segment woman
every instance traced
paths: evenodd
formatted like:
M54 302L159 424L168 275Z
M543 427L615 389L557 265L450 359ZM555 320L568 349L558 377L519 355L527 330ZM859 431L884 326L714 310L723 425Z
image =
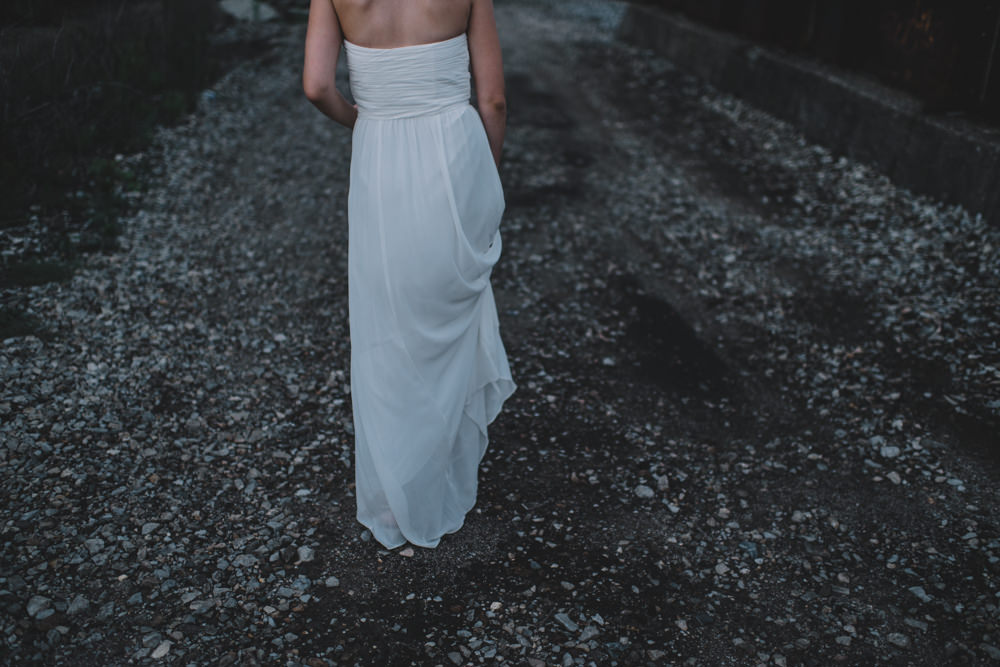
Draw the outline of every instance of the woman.
M407 543L435 548L444 534L458 531L476 500L478 466L487 448L487 427L515 388L500 335L489 275L501 252L499 225L505 206L498 168L505 127L505 100L500 48L491 0L311 0L302 83L307 96L324 114L353 130L348 210L349 234L348 268L357 517L387 549ZM342 42L345 49L355 107L335 88L335 71ZM470 105L470 68L477 94L478 112Z

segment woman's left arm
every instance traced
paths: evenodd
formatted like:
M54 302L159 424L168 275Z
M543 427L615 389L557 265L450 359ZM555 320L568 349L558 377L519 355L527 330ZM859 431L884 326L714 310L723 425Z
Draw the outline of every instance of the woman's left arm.
M484 126L495 163L499 169L506 126L506 108L505 89L501 49L492 0L473 0L468 25L468 36L471 70L475 84L478 110Z
M322 112L335 121L352 129L357 117L357 108L348 102L336 87L336 69L343 37L339 21L331 0L311 0L307 32L305 43L305 58L303 70L303 89L308 99Z

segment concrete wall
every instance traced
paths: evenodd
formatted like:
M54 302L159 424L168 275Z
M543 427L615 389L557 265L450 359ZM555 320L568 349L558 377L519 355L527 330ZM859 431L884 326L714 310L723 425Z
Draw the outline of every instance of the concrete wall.
M953 203L958 203L1000 226L1000 130L974 126L961 120L924 114L917 99L856 75L838 71L804 59L760 47L740 37L714 30L672 13L645 6L630 5L619 32L624 41L653 50L717 87L797 126L809 140L880 169L899 185Z

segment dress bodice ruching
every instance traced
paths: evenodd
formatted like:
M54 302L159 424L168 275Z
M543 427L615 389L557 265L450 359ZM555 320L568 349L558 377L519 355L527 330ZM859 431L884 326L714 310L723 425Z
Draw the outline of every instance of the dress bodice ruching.
M468 103L471 93L467 37L464 33L453 38L438 42L384 49L365 47L345 41L352 93L359 108L359 116L372 119L395 119L433 114Z

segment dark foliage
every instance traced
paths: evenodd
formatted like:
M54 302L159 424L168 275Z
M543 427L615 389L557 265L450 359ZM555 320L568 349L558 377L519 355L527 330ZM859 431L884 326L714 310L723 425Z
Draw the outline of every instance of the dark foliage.
M0 189L0 226L21 225L31 213L45 220L67 211L100 236L115 231L108 226L109 183L120 176L106 162L114 153L137 149L156 125L172 121L191 107L196 94L213 76L207 41L214 19L214 3L197 0L14 0L0 6Z

